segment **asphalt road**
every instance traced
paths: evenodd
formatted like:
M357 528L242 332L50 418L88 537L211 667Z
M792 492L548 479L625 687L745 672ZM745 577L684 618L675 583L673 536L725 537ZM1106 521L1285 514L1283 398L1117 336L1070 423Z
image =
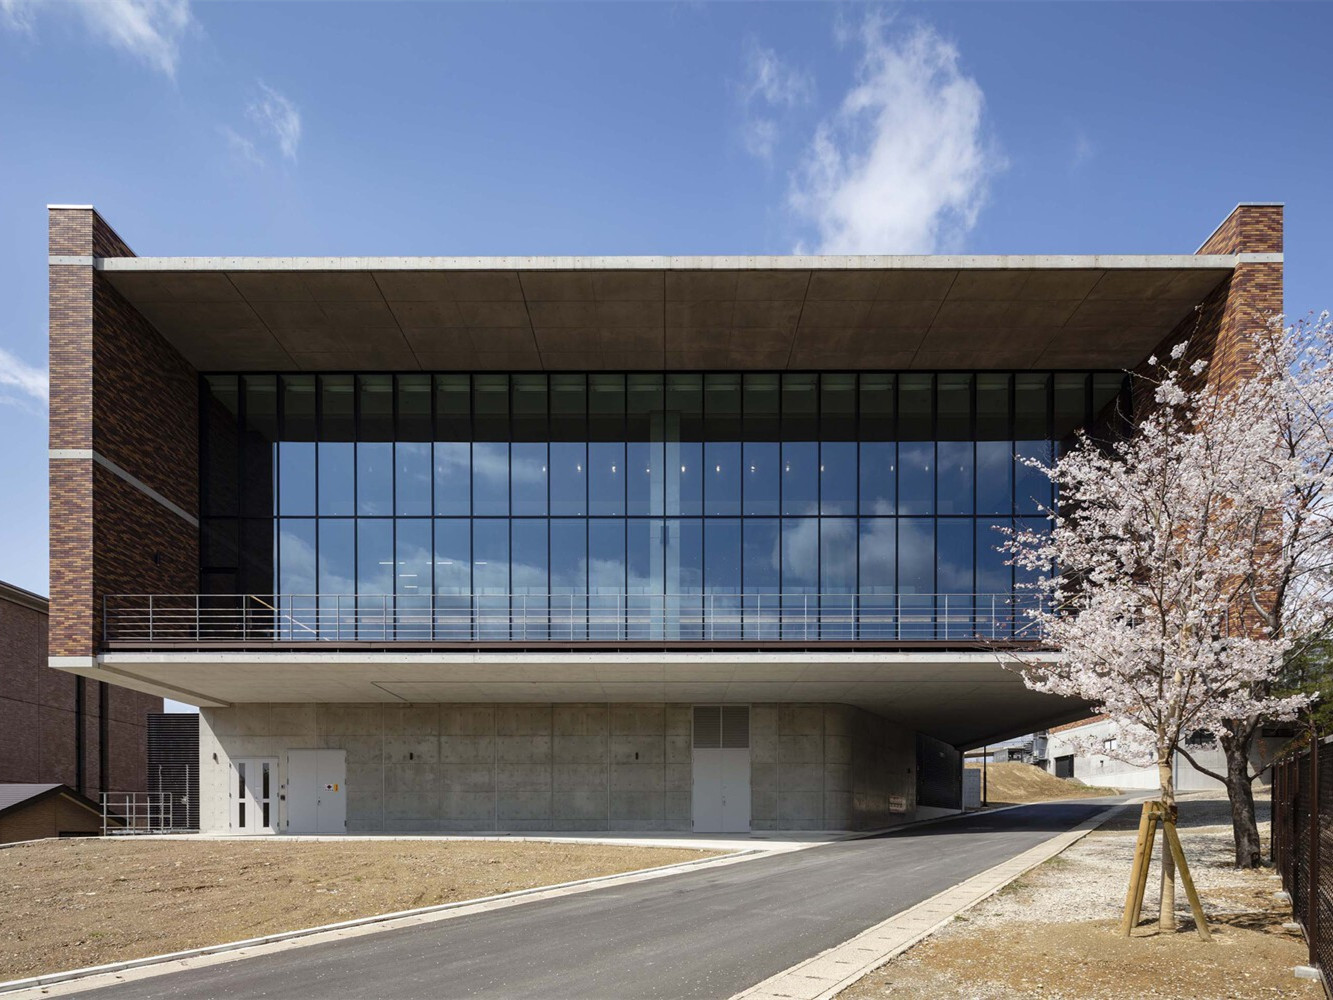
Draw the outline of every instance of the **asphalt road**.
M496 911L149 978L83 994L102 1000L224 998L451 998L476 997L599 1000L603 998L724 998L849 938L880 921L1073 826L1106 807L1105 801L1034 805L861 840L837 843L728 866L525 904Z

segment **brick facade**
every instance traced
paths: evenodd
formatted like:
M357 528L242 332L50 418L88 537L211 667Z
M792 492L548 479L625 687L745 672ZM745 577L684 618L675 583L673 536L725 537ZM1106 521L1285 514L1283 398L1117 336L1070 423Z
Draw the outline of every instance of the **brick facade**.
M117 592L191 592L197 589L197 528L89 454L111 463L192 516L197 516L197 381L192 369L83 257L131 255L129 247L89 208L54 208L49 211L50 255L81 260L50 263L50 448L59 453L50 459L50 543L51 555L49 649L42 652L42 685L61 688L56 704L39 705L25 717L23 732L38 734L42 762L33 780L64 782L94 796L102 790L131 791L146 788L146 714L161 711L162 699L45 668L46 656L90 657L100 641L102 595Z
M161 699L100 683L47 667L48 629L46 600L0 583L0 783L61 783L94 797L102 790L134 791L146 788L147 713L161 711Z
M50 264L51 449L94 452L197 519L198 512L198 392L196 372L92 266L80 262ZM51 656L92 656L101 637L101 597L111 593L190 593L198 590L198 528L99 462L82 456L51 458ZM76 257L131 255L128 246L90 209L50 209L50 254Z

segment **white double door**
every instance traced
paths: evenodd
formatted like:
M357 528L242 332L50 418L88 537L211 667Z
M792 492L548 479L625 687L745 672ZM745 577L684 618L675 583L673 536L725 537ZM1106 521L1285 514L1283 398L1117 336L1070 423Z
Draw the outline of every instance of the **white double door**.
M231 828L233 833L252 834L274 833L277 817L277 758L234 758L231 763L230 776L231 786L230 790Z
M309 750L289 750L287 756L287 793L288 834L341 834L346 832L346 751L338 749L313 749Z
M695 832L732 833L749 832L751 815L749 727L749 706L718 705L714 706L695 706L693 732L693 828Z

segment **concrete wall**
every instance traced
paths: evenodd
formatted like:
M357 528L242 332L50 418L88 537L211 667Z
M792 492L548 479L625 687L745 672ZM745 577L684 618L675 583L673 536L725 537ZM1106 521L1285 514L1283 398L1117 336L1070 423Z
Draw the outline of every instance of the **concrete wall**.
M1117 726L1108 720L1098 720L1083 725L1051 733L1047 769L1054 775L1057 757L1074 756L1074 777L1088 785L1116 787L1126 789L1158 789L1159 781L1156 765L1136 766L1095 751L1102 741L1114 733ZM1173 769L1176 791L1225 790L1223 783L1197 770L1181 754L1177 754ZM1251 761L1252 769L1264 769L1255 783L1256 792L1270 783L1272 771L1266 767L1287 742L1287 738L1268 739L1260 737L1255 740ZM1226 772L1225 757L1219 746L1191 749L1191 754L1200 765L1221 774Z
M347 751L347 832L436 832L489 830L690 830L692 826L691 704L291 704L275 703L202 710L200 739L201 829L222 832L229 826L229 762L232 757L277 757L280 785L285 783L287 749L340 748ZM753 705L751 718L752 826L755 830L876 828L909 818L915 806L914 735L868 712L845 705ZM285 801L276 812L281 830L287 821Z

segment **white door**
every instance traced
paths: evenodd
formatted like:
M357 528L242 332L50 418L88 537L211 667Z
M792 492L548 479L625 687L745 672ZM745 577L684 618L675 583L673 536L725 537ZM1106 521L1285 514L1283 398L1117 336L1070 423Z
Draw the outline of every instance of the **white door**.
M296 834L340 834L346 832L346 751L338 749L288 750L287 766L288 833Z
M273 758L234 758L231 763L229 796L231 813L231 832L250 834L273 833L276 820L274 794L277 782L277 760Z
M696 706L694 710L693 745L693 829L698 832L748 832L750 828L750 801L749 707L727 705L723 706Z

